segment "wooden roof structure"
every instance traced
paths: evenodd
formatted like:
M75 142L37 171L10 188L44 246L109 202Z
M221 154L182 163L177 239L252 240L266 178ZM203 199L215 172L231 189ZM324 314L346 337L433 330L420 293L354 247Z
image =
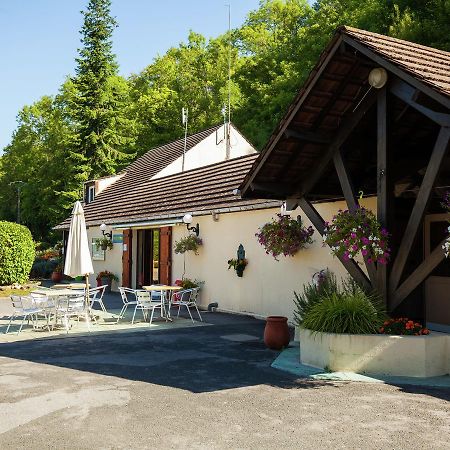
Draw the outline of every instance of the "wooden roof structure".
M417 265L417 255L421 254L419 232L424 215L438 205L439 190L450 185L450 157L448 153L450 130L450 53L349 27L341 27L337 31L304 85L292 103L240 187L243 198L266 198L286 200L289 209L300 206L319 232L323 234L324 222L313 203L345 199L350 210L358 206L358 194L377 197L377 212L380 223L392 232L392 260L389 267L366 263L367 274L353 261L341 261L352 276L365 286L377 289L392 310L412 296L444 258L442 249L438 246ZM375 87L369 84L369 76L375 68L388 75L385 85Z

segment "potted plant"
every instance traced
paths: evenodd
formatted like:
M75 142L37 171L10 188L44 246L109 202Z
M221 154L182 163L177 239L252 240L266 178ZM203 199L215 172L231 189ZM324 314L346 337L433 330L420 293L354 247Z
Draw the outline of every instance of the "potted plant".
M304 226L300 216L294 219L287 215L277 214L277 218L267 223L260 228L258 233L255 234L259 242L265 249L267 254L271 254L276 261L279 255L288 256L292 256L305 247L313 242L312 236L314 232L313 228Z
M203 245L202 239L193 234L191 234L182 238L175 243L174 249L175 253L179 254L183 254L189 251L193 251L197 256L199 246Z
M243 277L243 273L245 269L245 268L248 264L248 260L245 258L241 258L239 259L231 259L227 261L228 265L228 270L232 268L233 267L238 277Z
M112 281L118 281L118 277L114 274L106 270L98 273L97 278L97 283L101 286L106 285L107 287L104 292L110 293L111 289Z
M96 245L97 250L101 248L103 250L112 249L113 247L113 243L107 236L100 238L96 239L95 245Z
M379 223L374 213L363 207L357 207L355 211L344 210L339 210L338 214L334 216L331 223L325 222L324 239L324 244L328 245L331 249L332 254L342 257L345 261L355 258L359 252L366 258L368 263L372 263L387 264L390 257L390 250L388 246L389 233Z
M61 262L60 261L54 269L51 275L51 280L56 283L60 283L62 281L63 277L63 267Z

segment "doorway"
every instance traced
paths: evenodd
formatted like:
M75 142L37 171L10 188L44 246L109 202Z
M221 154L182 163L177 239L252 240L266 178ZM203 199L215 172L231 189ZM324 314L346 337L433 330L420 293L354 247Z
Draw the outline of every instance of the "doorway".
M142 286L160 283L160 229L143 229L141 230L137 230L137 251L136 282L136 288L142 288Z
M425 282L425 314L427 327L437 331L450 332L450 258L445 258L433 271ZM425 239L425 257L438 246L447 233L449 214L432 214L425 217L424 229Z

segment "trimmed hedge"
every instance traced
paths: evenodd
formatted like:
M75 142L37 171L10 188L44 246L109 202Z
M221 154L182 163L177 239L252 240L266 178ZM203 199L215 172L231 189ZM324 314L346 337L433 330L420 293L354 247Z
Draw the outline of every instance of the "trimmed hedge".
M30 230L25 226L10 222L0 221L0 285L10 285L16 283L23 283L28 281L30 272L35 256L35 245Z

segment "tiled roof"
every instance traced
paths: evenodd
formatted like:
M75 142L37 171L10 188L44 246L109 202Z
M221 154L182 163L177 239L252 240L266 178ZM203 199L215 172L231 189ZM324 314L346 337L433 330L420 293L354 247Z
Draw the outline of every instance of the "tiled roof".
M450 52L445 51L390 37L350 27L342 27L341 32L360 42L369 48L378 53L388 60L417 78L433 87L442 93L450 96Z
M258 155L253 154L153 180L145 174L147 167L134 165L121 180L103 192L91 203L85 206L85 218L88 226L98 225L102 223L111 224L142 222L161 219L181 217L188 212L198 215L208 214L214 211L223 212L247 209L261 209L279 206L279 201L253 200L244 200L232 192L239 186ZM70 221L68 219L55 228L60 229L68 228ZM120 182L128 178L126 185Z

